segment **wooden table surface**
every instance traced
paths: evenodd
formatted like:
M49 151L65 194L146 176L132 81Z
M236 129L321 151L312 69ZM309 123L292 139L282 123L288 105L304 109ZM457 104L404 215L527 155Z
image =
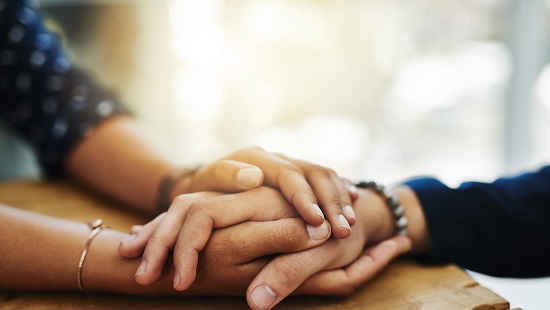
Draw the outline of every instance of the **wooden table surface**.
M412 261L403 259L392 263L385 271L363 286L352 296L345 298L310 296L288 297L276 309L410 309L444 309L448 310L463 309L509 309L509 303L501 297L486 288L482 287L455 265L425 267ZM13 183L0 183L0 203L53 216L81 221L88 221L100 217L113 228L128 232L131 225L146 222L143 218L129 213L109 202L79 188L65 183L17 182ZM230 298L226 297L177 298L173 297L141 297L102 293L92 294L69 292L0 292L0 309L157 309L247 309L245 297Z

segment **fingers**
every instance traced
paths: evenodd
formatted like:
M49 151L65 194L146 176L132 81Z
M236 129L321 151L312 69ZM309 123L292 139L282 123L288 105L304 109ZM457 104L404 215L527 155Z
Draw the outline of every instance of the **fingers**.
M290 203L294 206L305 221L313 225L319 225L323 223L325 219L324 215L319 206L316 198L302 170L285 159L276 155L268 153L260 148L250 148L233 153L230 157L232 159L249 163L261 168L264 173L264 184L270 186L279 188Z
M131 235L122 241L119 245L118 250L121 256L128 258L135 258L142 255L148 240L164 217L166 213L162 213L153 220L145 225L136 225L132 226L131 231Z
M136 280L139 284L146 285L152 284L159 279L164 265L177 240L178 234L185 220L189 208L192 203L199 200L206 199L220 194L209 192L183 195L177 197L172 205L151 234L149 230L150 236L145 240L146 244L142 260L135 274ZM133 241L138 244L144 244L145 236L141 238ZM134 242L125 242L129 244Z
M219 230L215 230L205 248L205 252L214 251L217 255L221 255L232 260L237 264L245 264L262 257L284 253L292 253L301 251L312 248L326 241L330 236L330 225L326 221L315 230L312 230L301 218L287 218L274 221L260 222L247 222Z
M314 246L319 243L310 239L304 221L299 218L290 218L275 221L261 222L247 222L222 229L216 229L212 234L209 241L200 255L200 261L197 271L197 276L192 286L186 291L193 294L199 291L211 295L215 293L225 295L243 295L250 283L258 273L271 259L274 254L285 253L303 250ZM324 225L326 238L330 235L330 227L327 221Z
M260 186L263 182L263 172L256 166L249 164L232 160L220 160L198 170L194 174L191 182L188 188L188 192L194 192L208 190L212 191L231 192L237 192L251 189Z
M247 299L249 306L253 309L270 309L276 305L295 290L300 284L315 273L325 269L330 264L336 253L327 251L317 257L315 249L297 253L287 254L277 256L265 267L262 270L251 283L247 291ZM333 243L337 239L331 239L326 244Z
M218 196L214 198L193 203L190 207L185 222L180 231L174 252L174 266L176 271L174 281L174 288L181 291L187 289L193 282L195 278L199 252L202 251L209 239L212 229L224 227L247 221L270 221L297 215L294 209L276 190L264 187L238 194ZM311 238L317 238L320 244L328 238L327 232L321 235L313 234ZM308 231L316 232L317 228L307 224Z
M347 267L333 270L323 271L311 277L304 282L296 292L300 294L330 295L347 296L351 294L359 287L371 279L383 270L387 264L393 260L398 256L410 250L412 245L409 238L402 236L398 236L382 242L366 250L363 254Z
M318 199L325 215L331 224L333 236L340 239L349 237L351 233L351 224L355 223L355 215L351 206L351 200L348 191L342 183L337 175L332 171L320 166L313 166L307 169L311 170L307 175L307 179Z
M332 232L335 237L341 239L349 237L351 233L351 227L355 222L355 214L351 205L352 203L350 193L342 179L332 170L327 168L304 161L291 159L283 155L277 155L296 165L305 172L305 176L308 183L311 187L318 201L324 214L331 224L332 228Z
M390 260L410 248L410 241L404 237L400 236L384 242L368 250L346 268L326 271L316 274L330 265L334 255L320 255L316 248L312 250L278 256L265 267L251 283L247 292L247 299L249 306L253 309L271 309L297 288L307 279L311 277L301 288L300 293L309 294L323 294L338 295L349 294L360 285L370 279L384 268Z
M130 234L136 234L142 229L144 225L133 225L130 230Z

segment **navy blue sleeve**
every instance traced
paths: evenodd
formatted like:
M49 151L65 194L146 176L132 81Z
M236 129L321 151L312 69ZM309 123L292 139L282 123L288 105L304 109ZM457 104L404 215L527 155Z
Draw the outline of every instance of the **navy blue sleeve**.
M73 66L62 50L58 38L44 27L42 19L27 0L0 0L0 125L13 131L31 143L35 149L42 167L49 177L63 175L63 163L68 154L79 141L90 134L94 127L103 121L116 115L128 113L113 93L103 88L84 72Z
M431 253L421 259L433 263L454 263L467 269L495 276L510 277L533 277L550 276L550 165L537 172L525 174L511 178L501 178L490 184L471 182L462 184L459 188L451 189L436 179L430 178L414 179L405 183L415 191L424 210L433 246Z

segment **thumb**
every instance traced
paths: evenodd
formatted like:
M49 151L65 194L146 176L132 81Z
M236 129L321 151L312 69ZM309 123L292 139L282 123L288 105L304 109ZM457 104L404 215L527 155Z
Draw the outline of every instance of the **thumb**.
M256 166L241 162L232 160L220 160L200 169L195 173L189 186L189 192L204 191L239 192L255 188L259 186L263 183L264 177L262 170Z

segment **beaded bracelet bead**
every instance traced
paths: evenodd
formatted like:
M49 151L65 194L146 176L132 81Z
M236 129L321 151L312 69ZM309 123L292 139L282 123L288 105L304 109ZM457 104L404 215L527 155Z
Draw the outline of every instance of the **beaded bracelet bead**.
M408 234L408 228L407 230L408 220L406 216L404 208L401 205L399 200L396 196L391 194L384 186L373 181L362 181L355 184L356 187L361 188L373 190L376 193L381 196L390 210L394 218L395 228L395 234L404 236Z

